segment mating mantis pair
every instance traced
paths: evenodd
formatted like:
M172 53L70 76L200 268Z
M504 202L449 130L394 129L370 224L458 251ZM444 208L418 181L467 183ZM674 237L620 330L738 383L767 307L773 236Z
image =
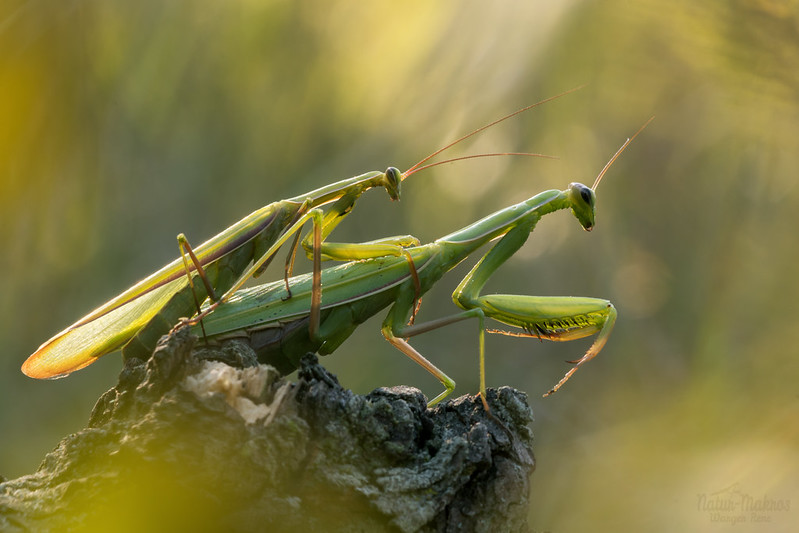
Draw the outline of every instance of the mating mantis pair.
M303 330L313 349L327 354L340 344L362 320L360 315L351 320L329 321L330 314L352 313L357 304L341 305L347 301L367 302L376 312L392 302L375 307L376 300L398 298L388 317L403 315L408 294L413 302L444 272L469 254L472 248L454 262L437 263L432 246L453 250L478 241L466 235L480 230L491 217L424 248L400 237L347 246L323 241L351 209L358 197L369 188L384 187L392 199L399 199L401 180L423 169L446 161L424 165L429 159L462 140L523 111L563 95L558 95L519 110L463 137L432 154L404 173L393 168L344 180L291 199L273 203L249 215L193 251L184 237L179 236L180 257L44 343L23 365L23 372L34 378L62 377L123 346L126 357L148 357L158 338L184 317L192 315L207 296L213 301L201 315L209 337L218 336L217 326L224 323L225 333L251 328L252 323L231 321L228 315L247 307L247 291L236 292L247 278L263 270L283 244L295 235L286 267L285 281L267 285L270 295L279 284L285 292L268 304L278 308L278 321L294 323L294 331ZM391 327L384 325L384 334L395 345L441 379L448 389L430 403L440 401L455 385L397 335L410 336L471 316L498 318L510 316L503 303L493 301L487 305L500 305L496 312L467 310L462 316L417 326L403 326L394 317ZM505 244L506 235L461 284L465 305L502 261L516 250ZM600 350L607 337L615 314L605 312L604 327L598 329L595 318L577 328L554 328L540 324L530 332L540 337L567 340L600 331L592 357ZM304 248L314 259L314 272L309 276L289 280L301 227L310 219L315 227L303 241ZM537 220L549 210L567 207L563 199L548 198L523 221L512 223L494 235L521 233L514 228L528 227L528 235ZM381 277L384 261L393 266L395 291L380 291L380 297L372 297L372 281ZM319 263L322 257L341 260L373 258L363 263L349 264L322 272ZM293 319L296 307L305 301L304 318ZM292 336L283 333L279 342L287 347ZM409 294L405 278L411 279L412 289ZM365 285L358 284L359 277L370 279ZM298 354L291 350L286 351L290 359ZM343 275L340 285L331 280ZM307 328L296 325L305 320ZM593 200L590 217L593 226ZM321 303L323 284L325 303ZM481 370L483 351L481 334Z
M427 405L436 405L455 389L455 382L412 347L406 339L462 320L474 318L479 322L480 395L487 411L485 377L485 331L557 341L567 341L597 334L597 338L588 350L545 396L556 392L581 365L595 357L605 345L616 319L616 310L608 300L583 297L546 297L496 294L481 296L480 291L493 273L523 245L542 216L569 208L584 229L590 231L595 223L595 190L609 166L633 138L627 140L598 176L592 187L573 182L567 189L545 191L525 201L501 210L429 244L405 248L410 258L387 256L352 262L321 271L322 303L314 310L313 274L290 279L291 298L287 300L287 286L280 281L238 291L225 305L206 309L191 321L200 335L197 324L202 320L205 342L213 343L233 339L243 340L254 349L260 362L270 364L285 374L298 367L300 357L310 351L323 355L331 353L363 322L386 307L391 307L382 325L382 333L391 344L435 376L446 388ZM419 298L446 273L482 246L500 238L464 278L453 293L453 299L463 312L421 324L413 324ZM521 330L517 332L485 329L486 317Z

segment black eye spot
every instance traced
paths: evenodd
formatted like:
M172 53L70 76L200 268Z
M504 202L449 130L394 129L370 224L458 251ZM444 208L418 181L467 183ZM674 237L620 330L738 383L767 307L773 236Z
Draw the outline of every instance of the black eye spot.
M584 202L589 205L591 205L591 203L592 197L590 189L586 187L581 187L580 192L581 197Z

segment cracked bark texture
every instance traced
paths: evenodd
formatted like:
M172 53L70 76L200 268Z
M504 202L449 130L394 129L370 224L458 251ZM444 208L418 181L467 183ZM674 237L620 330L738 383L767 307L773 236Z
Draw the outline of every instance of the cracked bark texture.
M248 346L234 342L220 349L192 350L193 338L184 331L164 338L149 362L128 360L117 385L98 400L86 428L63 439L33 474L0 483L0 530L161 531L526 531L530 473L534 470L530 409L525 394L507 387L487 391L492 414L485 413L479 398L465 396L427 410L422 392L406 387L379 389L363 397L347 390L310 355L304 358L295 384L281 379L271 367L259 366Z

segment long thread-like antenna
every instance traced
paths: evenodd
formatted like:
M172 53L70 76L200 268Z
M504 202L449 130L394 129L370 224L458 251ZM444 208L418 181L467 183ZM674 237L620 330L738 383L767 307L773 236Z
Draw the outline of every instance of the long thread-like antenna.
M617 151L608 162L600 172L591 188L591 189L595 191L601 181L603 177L606 172L619 156L635 138L635 137L656 117L652 116L644 123L632 137L628 138L625 142Z
M500 118L461 137L439 149L421 160L407 170L402 175L403 180L414 173L421 169L420 167L430 160L446 150L471 137L478 133L528 110L536 107L581 89L585 85L582 85L574 88L522 108L514 112ZM423 168L428 168L434 165L428 165ZM523 155L521 154L507 154L510 155ZM481 158L487 155L480 155ZM451 162L451 159L446 162Z
M487 157L512 156L518 156L537 157L551 159L560 159L556 156L527 152L502 152L500 153L488 153L472 154L443 160L415 167L403 174L403 179L408 176L426 169L437 166L458 161Z

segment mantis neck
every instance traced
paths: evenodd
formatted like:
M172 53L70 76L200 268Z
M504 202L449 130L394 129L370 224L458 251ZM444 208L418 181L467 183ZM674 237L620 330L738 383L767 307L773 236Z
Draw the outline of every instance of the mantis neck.
M468 255L481 246L506 233L513 228L521 225L528 224L531 231L539 219L546 214L569 207L569 202L566 195L567 191L549 190L541 193L525 201L498 211L466 227L439 239L435 242L457 245L466 245L463 249L465 254Z
M356 192L360 193L369 188L380 186L384 179L384 172L373 171L361 175L334 183L314 190L299 196L289 199L290 202L301 203L307 200L311 200L311 206L314 207L321 205L341 197L343 193L350 192Z
M451 269L480 247L495 239L504 235L515 228L523 228L527 235L532 231L540 218L549 213L570 207L567 191L549 190L541 193L525 201L498 211L466 227L439 239L434 243L438 249L441 258L440 265L444 271Z

